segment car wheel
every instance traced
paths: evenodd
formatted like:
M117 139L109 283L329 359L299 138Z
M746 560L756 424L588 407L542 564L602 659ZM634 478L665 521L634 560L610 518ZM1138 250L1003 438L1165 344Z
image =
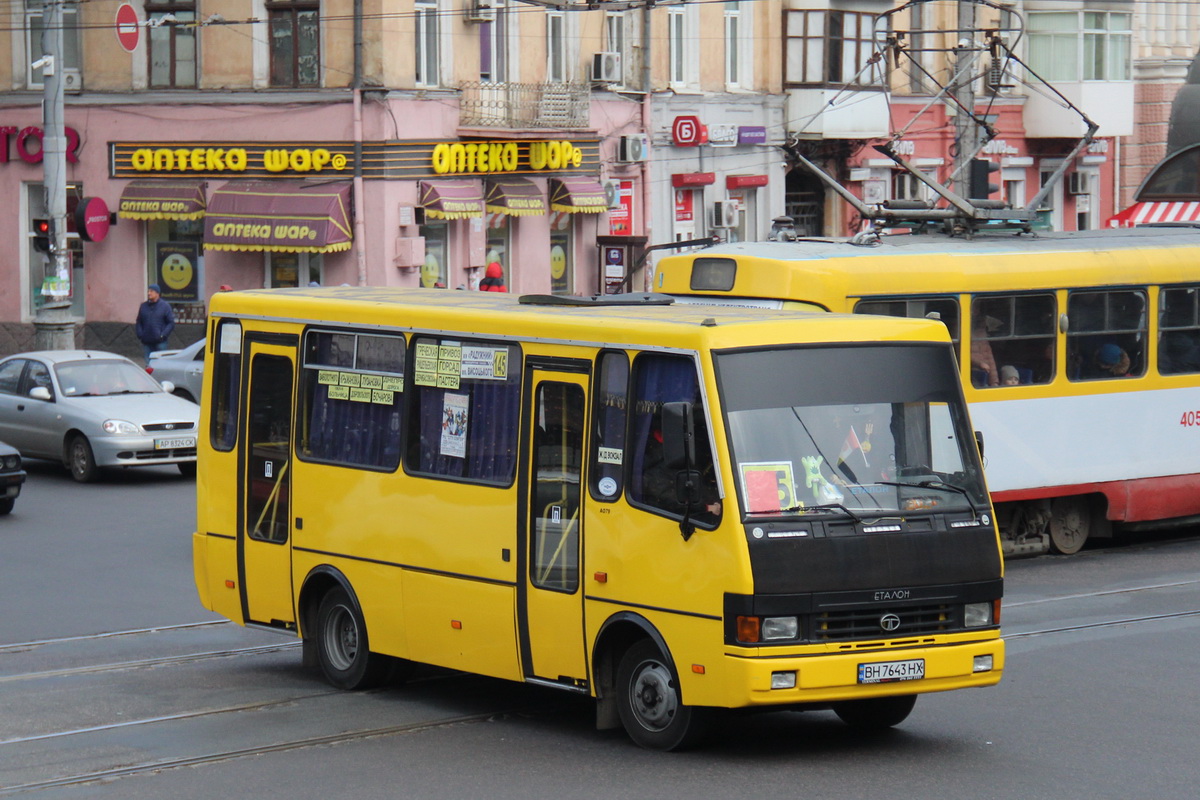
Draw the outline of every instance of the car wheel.
M190 461L188 462L179 462L177 465L180 473L185 477L193 478L196 474L196 461Z
M916 695L899 696L841 702L834 705L833 710L841 720L852 727L861 731L879 731L895 726L906 719L915 705Z
M327 682L339 689L353 690L364 689L379 685L388 677L391 665L387 658L370 652L365 622L356 604L345 590L338 588L328 592L322 600L317 615L316 632L318 663Z
M86 437L82 435L76 435L68 445L68 466L74 479L83 483L90 482L96 477L97 469L92 449Z
M687 706L682 703L678 680L669 659L664 656L654 642L646 639L636 643L625 653L620 662L616 689L619 714L624 728L634 742L648 749L670 751L692 746L700 740L708 727L708 710Z
M9 513L13 510L15 502L15 498L9 498L0 498L0 515L5 515Z

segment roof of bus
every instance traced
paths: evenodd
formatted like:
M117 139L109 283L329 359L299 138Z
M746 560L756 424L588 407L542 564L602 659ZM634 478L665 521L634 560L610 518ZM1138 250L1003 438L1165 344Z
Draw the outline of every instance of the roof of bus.
M848 238L808 239L795 242L754 242L726 244L660 260L654 289L669 293L691 294L691 265L698 257L739 257L739 265L733 290L700 292L705 294L809 300L839 308L838 298L873 295L1007 291L1196 281L1200 252L1200 229L1181 227L1142 227L1125 229L1019 235L1013 232L984 232L969 239L935 234L882 236L877 245L853 245Z
M436 332L465 337L474 335L560 342L573 341L624 346L660 346L686 349L738 347L772 343L950 340L944 324L930 320L675 304L571 305L520 302L517 295L485 292L371 287L331 287L325 288L267 289L217 293L211 300L211 314L365 329L378 328Z

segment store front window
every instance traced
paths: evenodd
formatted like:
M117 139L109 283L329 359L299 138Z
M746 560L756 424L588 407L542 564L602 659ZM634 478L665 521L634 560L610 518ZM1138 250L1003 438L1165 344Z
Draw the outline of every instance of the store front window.
M420 228L420 233L425 241L425 260L420 271L420 286L426 288L443 288L447 287L448 267L448 249L449 225L446 220L428 219Z
M266 287L271 288L287 288L307 286L313 283L322 284L323 258L322 254L309 253L267 252L267 272Z
M574 293L573 234L572 214L559 212L554 214L551 221L550 249L551 290L553 294L565 295Z
M511 286L510 265L510 223L508 214L488 212L487 217L487 231L485 265L500 263L505 286Z

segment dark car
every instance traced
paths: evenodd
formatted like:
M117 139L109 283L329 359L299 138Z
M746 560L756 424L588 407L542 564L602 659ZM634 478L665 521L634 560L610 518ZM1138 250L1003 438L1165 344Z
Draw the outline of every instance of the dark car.
M26 478L26 473L22 468L22 461L20 453L14 448L0 441L0 515L7 514L12 511L15 501L19 495L23 484Z

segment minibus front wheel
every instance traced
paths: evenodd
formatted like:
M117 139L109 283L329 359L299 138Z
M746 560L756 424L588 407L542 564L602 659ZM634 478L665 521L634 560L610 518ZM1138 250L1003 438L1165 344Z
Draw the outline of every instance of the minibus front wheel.
M365 622L357 604L343 588L333 588L325 594L318 609L315 632L318 662L325 679L336 688L351 690L371 688L386 680L390 667L387 657L370 652Z
M668 751L686 748L698 742L707 728L709 710L688 706L682 703L678 677L671 662L653 641L644 639L632 645L622 658L618 669L617 686L618 711L624 728L634 742L648 749Z
M832 709L842 721L856 729L864 731L875 731L887 729L904 721L909 715L915 705L916 695L899 696L847 701L835 704Z

